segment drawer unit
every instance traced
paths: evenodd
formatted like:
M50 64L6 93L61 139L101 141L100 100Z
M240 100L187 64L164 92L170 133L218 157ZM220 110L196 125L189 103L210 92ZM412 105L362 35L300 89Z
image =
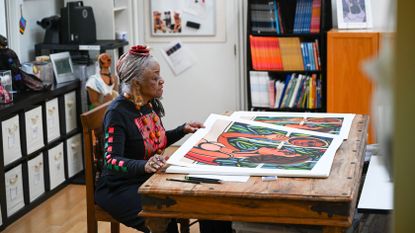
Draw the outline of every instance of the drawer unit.
M40 154L34 158L28 161L28 174L29 192L30 202L34 201L34 200L40 196L45 192L44 175L44 170L43 153Z
M59 99L55 98L51 100L46 102L45 107L46 105L46 113L47 137L47 141L50 142L60 137L59 110L58 100Z
M77 134L67 140L67 156L68 164L67 162L68 168L68 177L71 177L83 170L82 142L81 138L81 134Z
M68 133L77 128L77 115L76 98L75 91L69 93L64 95L65 117L66 129L66 133Z
M2 158L5 164L0 164L0 197L1 202L0 215L0 231L34 208L48 198L65 185L68 173L72 176L80 172L83 168L83 154L81 131L79 120L80 98L80 87L82 83L78 80L52 86L51 90L42 92L28 92L16 93L12 103L5 105L0 105L1 138L0 151L0 163Z
M49 172L50 190L52 190L65 181L64 162L63 148L63 144L61 142L59 145L49 150L48 157Z
M22 208L24 207L23 181L22 176L22 165L19 165L5 173L5 187L6 195L7 215L8 217L12 215Z
M13 116L9 119L2 121L1 126L2 124L2 136L3 152L4 164L5 166L18 159L22 157L21 148L20 134L19 119L18 115Z
M43 147L44 146L43 133L42 109L42 106L39 106L25 113L26 133L26 137L27 153L29 154Z

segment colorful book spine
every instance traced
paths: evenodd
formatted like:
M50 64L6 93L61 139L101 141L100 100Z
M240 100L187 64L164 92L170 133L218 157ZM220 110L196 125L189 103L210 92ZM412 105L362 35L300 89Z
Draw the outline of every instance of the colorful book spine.
M321 0L313 0L312 5L312 12L311 19L310 32L313 33L319 33L320 31L320 26L321 8Z

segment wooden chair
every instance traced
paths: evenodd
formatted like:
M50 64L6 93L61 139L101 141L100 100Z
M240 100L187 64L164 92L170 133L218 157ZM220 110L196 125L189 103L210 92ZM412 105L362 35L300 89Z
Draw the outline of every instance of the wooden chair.
M97 222L100 221L111 222L111 233L120 233L120 223L114 219L104 210L102 208L95 204L94 194L95 190L95 184L97 172L97 165L102 160L103 156L101 148L102 143L101 139L103 134L102 128L104 115L110 103L109 101L85 113L81 114L81 120L83 128L85 164L85 176L86 192L87 214L87 233L97 233ZM180 233L190 233L190 226L189 219L177 219L177 221L180 225Z
M99 145L99 139L102 135L102 125L105 112L110 102L108 102L80 115L83 128L85 164L85 175L86 193L87 215L87 233L97 233L97 225L98 221L111 222L111 233L120 233L120 223L104 210L102 208L95 204L94 194L95 190L95 184L97 169L96 162L104 156L98 153L98 151L94 145Z

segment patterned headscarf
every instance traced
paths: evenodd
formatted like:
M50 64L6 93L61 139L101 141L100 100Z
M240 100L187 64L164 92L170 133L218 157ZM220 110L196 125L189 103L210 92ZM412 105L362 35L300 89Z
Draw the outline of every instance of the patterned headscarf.
M116 67L116 72L119 79L121 83L128 83L134 78L140 78L143 73L149 62L154 60L154 56L150 55L148 47L141 45L135 45L137 46L132 46L128 52L123 54L118 61Z

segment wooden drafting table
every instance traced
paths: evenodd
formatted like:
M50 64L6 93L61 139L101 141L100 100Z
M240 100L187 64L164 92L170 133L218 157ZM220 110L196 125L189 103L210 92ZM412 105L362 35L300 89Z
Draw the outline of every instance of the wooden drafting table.
M353 121L348 140L344 141L335 156L329 178L324 179L306 178L279 178L275 181L269 182L263 182L260 177L252 177L245 183L225 182L221 184L196 184L166 181L166 178L176 178L183 179L184 175L180 174L155 174L139 188L142 198L143 211L139 215L148 217L183 218L272 223L315 225L321 225L325 233L342 232L350 226L355 212L359 189L361 181L367 135L368 117L363 115L356 115Z

